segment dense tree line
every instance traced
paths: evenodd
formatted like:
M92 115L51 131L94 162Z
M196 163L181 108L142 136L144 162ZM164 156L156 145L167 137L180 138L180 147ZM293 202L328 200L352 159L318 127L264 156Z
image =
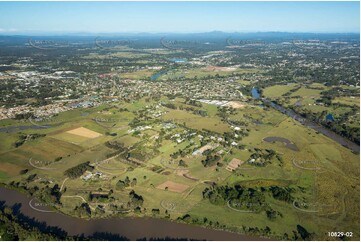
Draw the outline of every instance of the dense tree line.
M204 167L210 167L216 165L218 161L219 161L221 157L217 155L215 155L207 154L205 159L204 159L200 162L202 163Z
M34 133L36 134L27 134L29 135L23 134L19 136L19 140L15 142L14 146L16 147L16 148L21 146L22 145L26 142L32 140L34 140L41 137L45 137L47 135L45 134L38 134Z
M43 240L52 241L56 240L60 241L63 240L70 239L66 232L60 229L55 227L51 227L41 223L32 218L26 216L19 212L18 208L14 206L13 207L5 206L2 201L0 204L0 239L6 241L12 241L37 240Z
M72 178L74 179L79 177L84 174L84 172L88 170L91 171L95 168L91 166L89 161L86 162L82 163L74 167L67 169L64 173L64 175L69 176L67 177Z
M223 205L228 202L233 206L239 209L257 211L266 210L267 206L264 193L263 194L261 190L252 188L247 188L237 185L233 186L214 186L211 188L206 188L203 192L203 198L207 199L212 203L218 205Z

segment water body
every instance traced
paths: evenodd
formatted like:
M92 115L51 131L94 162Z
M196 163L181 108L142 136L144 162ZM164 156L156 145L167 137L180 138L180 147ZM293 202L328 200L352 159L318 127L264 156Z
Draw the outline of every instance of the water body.
M32 125L25 126L27 125L13 126L4 127L0 128L0 132L5 133L13 133L18 132L23 130L32 129L34 130L47 129L59 126L65 123L63 122L53 124L45 123L44 121L44 124L39 123L35 123L37 122L33 120L29 120Z
M326 121L330 122L334 122L335 121L333 116L334 115L330 113L330 115L329 113L326 117Z
M165 70L158 72L151 76L150 79L152 81L156 80L158 78L162 75L167 73L169 70Z
M268 137L264 138L264 141L269 142L280 142L284 143L286 147L290 149L295 151L299 151L298 147L293 143L287 139L282 137Z
M256 99L260 99L260 95L257 88L253 87L251 91L252 97Z
M293 111L294 110L287 109L275 103L268 99L262 97L262 101L266 104L268 104L275 109L293 118L297 121L301 123L301 124L318 132L321 133L326 136L338 143L346 147L355 152L359 153L360 151L360 146L343 137L328 129L310 120L306 119ZM256 99L260 99L260 96L257 88L252 88L252 97Z
M45 129L53 127L49 125L40 126L36 125L31 125L29 126L12 126L0 128L0 132L5 133L13 133L18 132L23 130L32 129Z
M97 219L88 220L72 217L56 212L42 212L34 210L29 206L29 202L33 199L17 191L11 190L6 188L0 187L0 202L4 200L6 205L11 206L15 204L21 204L20 211L23 214L40 222L45 222L47 226L53 226L65 231L70 235L77 235L82 234L87 235L91 235L97 232L106 232L120 235L132 240L143 238L163 238L167 236L174 238L185 238L199 240L254 240L266 240L262 238L244 235L223 231L214 230L197 226L173 222L168 220L152 218L119 218ZM42 209L51 210L42 205Z

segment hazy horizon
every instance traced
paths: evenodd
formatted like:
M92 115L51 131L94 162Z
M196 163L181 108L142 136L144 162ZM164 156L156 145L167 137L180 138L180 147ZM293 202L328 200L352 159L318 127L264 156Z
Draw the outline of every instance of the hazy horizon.
M228 32L224 31L214 30L215 31L201 32L102 32L81 32L83 31L65 32L60 31L58 32L50 32L46 31L40 32L16 32L18 33L10 32L0 32L0 36L101 36L99 35L108 36L112 36L116 37L120 35L157 35L161 36L166 35L187 35L210 34L214 33L225 34L245 35L250 34L305 34L324 35L328 35L332 34L337 35L360 35L360 32L313 32L279 31L258 31L236 32Z
M219 31L230 33L236 32L241 33L272 32L311 33L360 33L360 2L353 1L351 2L0 2L0 34L15 34L54 33L58 34L81 33L102 33L106 34L123 33L201 33Z

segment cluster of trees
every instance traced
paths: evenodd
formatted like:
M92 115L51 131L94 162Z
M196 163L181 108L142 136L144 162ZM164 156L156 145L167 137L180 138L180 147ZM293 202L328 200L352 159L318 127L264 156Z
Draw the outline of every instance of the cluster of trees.
M186 98L184 102L185 104L197 107L202 107L202 103L196 100L188 98Z
M74 167L67 169L64 173L64 175L68 176L70 178L74 179L79 177L84 174L84 172L88 170L91 171L95 168L92 166L90 166L90 162L88 161L83 163L82 163Z
M216 228L225 228L225 225L221 225L218 221L212 221L205 217L202 219L199 218L191 215L190 214L186 214L181 217L178 217L177 219L178 221L182 221L186 223L191 223L196 224L207 225Z
M282 213L279 212L271 208L270 208L266 211L266 215L268 219L273 220L274 220L278 217L283 217Z
M339 103L334 103L333 101L335 97L352 96L359 96L359 90L355 89L348 89L340 87L334 87L330 89L321 92L321 97L315 101L316 103L321 104L326 107L330 107L334 109L341 108L348 108L352 110L345 112L338 115L337 119L331 121L326 119L328 112L325 110L321 112L314 112L306 108L295 105L289 105L288 107L295 112L299 114L306 119L311 120L323 126L344 137L357 144L360 144L360 131L359 127L354 127L351 125L353 121L348 120L353 116L357 115L358 109L357 107L345 104ZM288 98L288 94L298 90L301 86L301 85L296 88L283 95L286 97L286 103ZM273 101L281 106L285 104L278 100ZM318 89L313 87L306 87L312 89Z
M119 108L118 111L121 112L129 112L129 109L127 108Z
M294 88L283 94L282 96L286 97L290 96L295 92L299 90L302 86L303 85L299 85Z
M89 204L84 202L80 206L76 206L74 209L75 214L80 217L90 217L92 213Z
M163 103L162 105L168 108L173 109L177 109L177 106L175 104L171 103Z
M105 146L111 149L115 150L115 152L110 153L105 156L108 158L113 157L120 154L124 154L123 155L125 159L124 153L125 155L129 150L128 148L123 145L125 144L117 141L107 141L106 143L105 141Z
M105 141L105 146L111 149L120 150L124 149L124 143L123 143L116 141L107 141L106 143Z
M130 202L129 200L128 205L129 207L140 208L143 204L144 200L142 196L137 194L133 189L129 194Z
M185 110L189 112L194 112L196 109L192 107L185 107L182 105L180 105L179 108L181 110Z
M111 188L109 191L104 191L102 190L104 189L100 188L96 191L89 192L89 199L90 201L105 202L113 201L115 197L111 196L114 192Z
M26 179L27 182L31 182L34 181L37 176L37 174L33 174L29 175Z
M222 121L227 121L230 115L233 115L237 113L236 109L232 108L233 107L222 106L218 106L217 109L217 113L216 115L220 117Z
M20 113L15 115L14 119L17 120L21 120L28 119L32 117L33 117L33 113L29 113L31 112L27 113Z
M197 224L218 229L227 230L232 229L230 230L234 230L235 229L227 228L226 225L221 224L217 221L213 221L209 219L206 217L201 218L188 214L186 214L181 217L178 217L177 220L182 222L187 223ZM255 235L267 236L271 235L271 228L267 226L264 228L253 227L241 226L243 227L239 227L236 231L238 232L250 234Z
M336 123L332 122L325 122L321 123L326 127L338 134L344 137L357 144L360 144L360 131L359 127L351 127L344 124Z
M238 140L239 141L244 137L248 136L249 134L247 130L246 129L242 129L240 130L236 130L233 132L224 132L223 137L226 142L230 142L229 143L228 145L232 145L231 144L234 140ZM237 137L234 135L237 134Z
M327 111L315 113L307 109L303 108L299 108L291 107L297 113L298 113L305 118L313 121L323 126L344 137L357 144L360 144L360 131L359 127L352 127L346 124L349 120L350 117L355 115L358 111L357 107L352 107L350 111L342 114L338 118L331 122L326 119ZM342 104L337 104L338 106L342 106ZM348 108L350 106L344 105ZM333 103L332 106L336 106ZM324 100L326 99L321 99Z
M276 153L277 152L271 149L264 149L254 148L255 152L251 154L250 158L255 160L252 164L256 165L257 166L266 166L266 165L271 163L273 158L277 158L281 163L282 161L282 159L280 155Z
M29 135L23 134L19 136L19 140L15 142L14 146L16 147L16 148L21 146L22 145L26 142L32 140L34 140L41 137L45 137L47 135L45 134L38 134L34 133L36 134L27 134Z
M171 158L176 159L180 156L182 157L186 156L189 152L188 152L183 149L178 149L180 150L176 151L170 155Z
M178 163L178 166L185 167L187 167L188 166L184 160L182 159L180 159Z
M217 155L215 155L207 154L205 159L200 162L202 163L204 167L210 167L216 165L218 161L219 161L221 157Z
M311 233L306 230L307 229L300 225L296 225L297 231L300 237L304 240L313 240L314 234L315 233ZM295 234L295 238L296 237L296 233L293 234ZM294 239L296 240L298 239Z
M228 119L228 123L234 126L246 126L248 125L247 122L240 120L234 120Z
M23 214L15 207L4 206L3 204L0 204L0 240L7 241L23 241L31 239L36 240L55 241L72 240L65 231L55 227L50 227L41 223L37 221L33 218L28 217Z
M249 188L243 187L239 185L229 186L219 186L215 185L205 189L202 193L204 198L209 200L212 204L225 206L223 205L227 203L230 206L237 209L242 210L258 212L265 211L267 218L271 220L274 220L279 217L283 217L282 213L279 212L271 208L267 202L266 203L265 193L270 192L273 198L279 200L290 203L295 200L292 195L293 189L289 187L283 187L273 186L269 187Z
M199 115L203 117L209 116L208 115L207 111L203 110L195 110L194 109L193 114Z
M289 187L285 187L271 186L269 189L272 194L273 198L290 203L293 202L294 199L292 195L293 189Z
M58 184L56 184L51 188L48 186L47 186L40 190L42 191L40 192L42 200L46 201L52 204L56 204L61 205L61 201L60 201L62 194L60 190L60 188Z
M214 186L210 188L206 188L203 192L203 197L209 200L213 204L219 205L223 205L227 202L229 202L230 206L234 207L241 210L261 211L266 209L268 206L266 202L264 193L260 189L250 188L246 188L239 185L231 186Z
M332 97L345 96L359 96L359 89L351 89L339 87L333 87L333 88L326 90L322 92L321 93L322 97L330 97L332 100Z
M78 236L70 236L63 230L57 227L51 227L38 222L34 219L21 214L17 209L0 204L0 235L2 240L9 241L27 240L27 239L31 238L35 240L43 240L52 241L56 240L60 241L69 240L127 240L127 237L118 236L108 233L96 233L90 236L85 237L84 235ZM186 213L183 217L178 217L178 221L209 226L215 228L227 229L226 226L221 224L217 221L212 221L205 217L201 218L196 217ZM315 234L310 232L304 227L298 224L293 232L292 237L285 232L282 238L284 240L313 240ZM267 236L271 234L271 229L267 226L264 228L241 226L238 231L250 234ZM80 214L87 217L91 216L91 211L88 203L84 203L74 209ZM158 214L159 209L152 209L153 214Z
M128 176L123 180L119 180L116 184L116 188L121 190L127 187L132 186L132 187L136 185L137 183L137 179L135 178L134 177L131 181Z
M161 214L160 213L160 209L156 208L157 209L152 209L152 212L153 216Z
M129 153L127 153L126 159L129 160L135 159L141 161L146 161L160 154L160 151L155 147L150 147L140 146L141 145L132 148L135 148ZM143 144L144 146L144 143Z
M181 150L180 148L178 151L176 151L170 155L173 159L177 159L179 156L182 157L186 156L186 155L191 153L196 150L196 148L192 148L193 144L191 143L189 144ZM178 138L174 138L175 140Z

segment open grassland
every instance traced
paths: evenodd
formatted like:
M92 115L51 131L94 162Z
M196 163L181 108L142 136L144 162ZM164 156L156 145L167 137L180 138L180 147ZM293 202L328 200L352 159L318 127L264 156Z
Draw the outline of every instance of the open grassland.
M297 84L291 84L289 85L276 85L268 87L263 90L263 95L270 98L275 98L280 97L284 94L294 89Z
M360 101L359 97L337 97L332 101L335 103L339 103L351 106L355 106L360 107Z
M204 68L182 69L171 70L166 73L166 74L163 75L158 79L165 80L171 79L175 77L196 78L203 78L209 76L219 76L223 77L230 76L235 74L256 73L260 72L262 70L256 69L247 69L235 68L215 67L212 66Z
M214 118L203 117L181 110L171 110L165 115L163 116L164 120L171 120L181 124L185 123L188 127L201 130L206 129L217 132L222 133L230 130L228 126L222 122L217 118L213 117Z
M302 87L295 92L294 92L290 95L292 96L309 97L320 97L320 93L324 90L322 89L313 89L302 86Z
M178 141L174 136L209 130L220 136L225 132L234 132L228 123L222 122L217 113L217 106L205 104L195 109L207 110L207 118L184 110L161 107L166 113L159 118L143 120L139 126L150 125L151 129L128 133L137 126L128 125L147 106L153 106L159 102L142 99L128 103L121 102L89 109L69 111L58 115L51 128L43 129L28 129L21 131L26 134L39 133L47 136L31 140L16 148L13 143L19 138L19 133L0 133L0 181L5 183L18 182L30 189L37 187L41 189L58 184L62 191L60 211L76 217L75 206L87 201L91 209L93 218L116 216L155 216L176 219L188 214L202 221L205 217L236 231L241 231L242 226L264 228L268 225L274 235L281 236L285 233L291 235L299 223L309 231L316 233L318 239L328 239L324 233L337 229L354 232L354 238L359 238L359 155L354 153L330 139L272 109L249 105L235 110L228 119L245 123L241 128L249 133L237 142L243 147L225 145L214 140L203 141L197 134ZM212 183L222 186L232 186L239 185L245 188L264 189L266 203L274 210L282 214L274 220L268 219L265 211L253 212L234 211L225 203L216 205L203 197L202 193L206 188L210 188ZM304 201L318 212L301 211L292 203L274 199L267 190L274 186L291 188L292 201ZM282 162L274 157L266 166L256 166L248 162L257 149L274 151L282 157ZM142 212L135 212L133 208L122 213L111 210L113 205L126 207L129 201L129 193L133 190L143 197ZM83 177L67 178L64 171L88 161L94 166L89 179ZM191 154L203 146L214 150L210 153L219 155L219 161L209 166L204 166L203 161L208 157L204 154ZM283 142L265 142L266 137L277 137L285 139L297 146L298 150L291 149ZM90 194L96 192L111 192L111 199L90 200ZM145 151L149 158L140 161L132 162L132 157L127 161L128 153L133 154ZM122 154L106 145L107 140L117 144L122 144L127 149ZM226 168L234 158L243 162L232 173ZM1 127L24 125L17 121L1 121ZM137 180L127 187L119 187L119 181L125 181L128 177L129 181ZM184 99L178 98L173 101L176 107L185 106ZM175 156L177 152L186 150L186 154ZM104 212L99 212L98 205L103 205ZM23 169L28 169L27 174L19 174ZM171 102L165 96L160 101ZM159 210L159 214L154 215L152 209ZM76 134L69 134L71 130L77 130ZM34 179L27 179L32 175L36 175ZM164 124L173 125L167 128Z
M137 70L139 71L132 72L120 73L120 77L128 79L139 80L149 79L155 72L154 70Z
M90 53L89 55L81 57L84 59L105 59L120 58L135 59L137 58L150 56L151 55L147 53L133 52L130 50L125 50L121 49L121 50L108 54L106 54Z

